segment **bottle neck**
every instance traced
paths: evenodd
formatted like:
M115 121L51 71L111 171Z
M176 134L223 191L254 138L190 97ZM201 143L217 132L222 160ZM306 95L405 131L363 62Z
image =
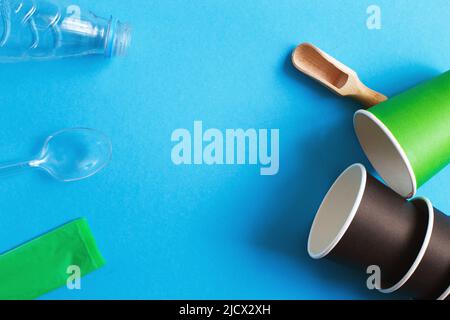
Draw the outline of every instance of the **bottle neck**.
M58 49L63 55L75 55L94 54L103 55L107 57L122 56L126 54L131 40L131 29L128 25L121 22L114 18L106 19L92 15L90 16L85 16L75 19L70 17L63 20L58 33L59 42Z
M126 55L131 41L131 29L128 25L121 22L115 19L111 19L109 25L105 45L105 51L104 53L106 57L122 56Z

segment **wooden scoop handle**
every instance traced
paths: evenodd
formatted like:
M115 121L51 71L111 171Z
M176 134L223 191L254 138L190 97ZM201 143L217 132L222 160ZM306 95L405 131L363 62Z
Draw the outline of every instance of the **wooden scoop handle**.
M349 97L361 103L364 107L369 108L370 108L387 100L389 99L384 95L376 91L371 89L366 86L361 82L360 81L358 87L358 91L354 94L350 94Z

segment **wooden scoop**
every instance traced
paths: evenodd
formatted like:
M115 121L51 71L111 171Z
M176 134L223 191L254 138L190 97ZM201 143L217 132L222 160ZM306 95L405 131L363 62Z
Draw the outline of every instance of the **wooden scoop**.
M341 96L349 97L358 101L368 108L387 100L387 97L369 88L362 83L355 72L351 69L319 49L313 45L308 43L303 43L294 50L292 57L292 61L295 67L300 71L319 82Z

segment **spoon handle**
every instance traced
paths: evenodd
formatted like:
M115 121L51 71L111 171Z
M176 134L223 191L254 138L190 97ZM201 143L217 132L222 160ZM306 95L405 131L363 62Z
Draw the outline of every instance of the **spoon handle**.
M13 163L9 163L0 164L0 177L6 177L19 172L23 170L23 169L30 168L31 166L29 161L25 162Z
M384 95L380 93L369 88L361 82L360 82L356 91L356 94L353 94L349 95L351 98L359 102L368 109L369 108L388 100L388 98Z

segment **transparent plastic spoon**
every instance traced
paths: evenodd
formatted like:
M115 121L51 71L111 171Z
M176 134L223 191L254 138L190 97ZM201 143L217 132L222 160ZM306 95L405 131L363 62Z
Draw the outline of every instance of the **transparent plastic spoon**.
M52 135L47 138L39 155L36 160L27 161L11 164L0 165L0 177L8 175L27 168L39 168L45 170L56 179L64 182L68 182L80 180L90 177L104 168L110 161L112 154L112 146L109 138L101 132L92 129L82 128L74 128L60 131Z

